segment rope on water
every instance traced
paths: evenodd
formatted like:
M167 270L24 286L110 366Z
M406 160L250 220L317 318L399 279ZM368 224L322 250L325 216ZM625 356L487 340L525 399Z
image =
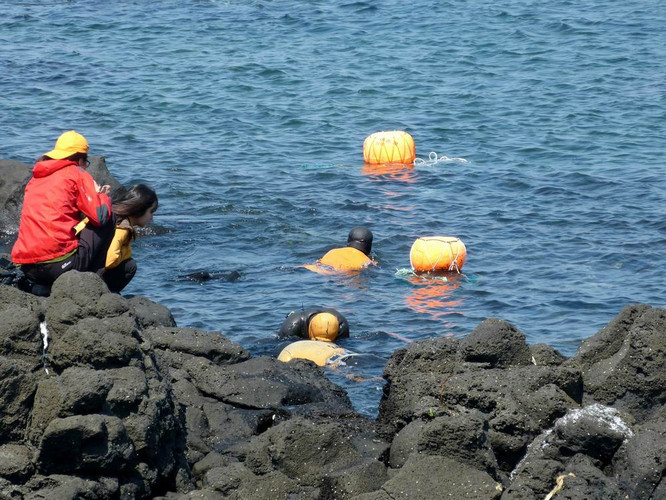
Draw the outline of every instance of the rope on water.
M398 277L412 277L419 278L423 281L429 281L427 282L438 281L447 282L450 280L445 276L440 276L429 274L430 273L425 274L417 272L412 269L405 268L396 269L395 276Z
M451 158L445 155L440 156L435 152L430 152L427 160L419 158L414 158L414 166L434 165L438 163L448 163L455 162L464 164L469 163L467 159L455 157Z
M571 477L575 478L576 477L574 473L568 473L570 474L561 475L556 478L556 487L548 493L544 500L551 500L559 491L563 489L564 485L564 479L567 477Z

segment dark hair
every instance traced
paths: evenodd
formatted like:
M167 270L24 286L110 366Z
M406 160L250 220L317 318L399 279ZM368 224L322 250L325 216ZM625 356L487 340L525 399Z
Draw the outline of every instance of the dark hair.
M79 159L84 159L82 160L87 161L88 156L87 153L82 153L78 152L73 154L66 158L70 160L78 163Z
M154 205L156 211L158 204L158 198L154 190L143 184L135 184L128 191L117 200L113 202L113 211L119 220L127 218L131 216L135 217L143 214Z
M63 159L65 159L70 160L78 163L79 159L87 160L88 156L87 153L85 153L77 152ZM37 160L39 161L52 160L54 159L47 155L43 155Z

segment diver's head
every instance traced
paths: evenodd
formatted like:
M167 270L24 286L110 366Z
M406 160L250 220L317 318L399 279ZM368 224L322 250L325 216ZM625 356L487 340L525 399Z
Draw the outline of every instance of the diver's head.
M327 312L322 312L315 315L311 318L308 330L309 330L309 338L313 340L317 340L329 342L333 342L337 337L339 330L339 322L336 316Z
M355 248L363 252L364 254L369 255L372 248L373 234L368 228L361 226L352 229L348 236L348 244L347 246Z

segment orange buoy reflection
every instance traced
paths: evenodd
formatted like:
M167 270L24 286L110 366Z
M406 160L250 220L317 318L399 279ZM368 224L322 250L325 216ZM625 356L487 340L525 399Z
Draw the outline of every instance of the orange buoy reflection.
M368 177L371 181L386 180L390 180L408 183L414 183L416 179L416 173L413 165L409 164L390 163L382 164L376 164L364 163L362 170L362 174Z
M415 286L405 299L407 306L412 310L420 314L427 314L436 319L455 313L462 303L462 299L452 299L453 292L462 284L463 275L456 273L442 273L437 275L432 274L414 275L407 280Z

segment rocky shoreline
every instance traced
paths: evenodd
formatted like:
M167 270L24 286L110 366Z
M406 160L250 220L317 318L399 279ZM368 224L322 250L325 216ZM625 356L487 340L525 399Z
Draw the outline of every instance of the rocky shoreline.
M357 414L344 390L330 382L322 369L307 361L280 362L267 356L254 357L220 333L178 327L168 309L143 297L126 298L110 293L97 275L70 271L55 281L50 298L37 297L0 284L0 499L111 499L115 498L214 499L342 499L375 500L447 498L456 499L666 499L666 407L666 310L643 305L628 305L606 327L583 343L575 356L566 358L547 345L528 345L522 332L498 318L485 319L466 339L436 338L411 344L393 353L384 370L386 382L377 420ZM0 186L0 222L10 225L21 202L15 198L22 181L18 175L12 186L5 176Z
M219 333L177 327L169 310L142 297L125 298L109 292L96 274L71 271L57 280L50 298L35 297L8 286L0 286L0 478L0 498L171 498L350 498L363 499L428 498L521 499L544 498L561 483L557 498L663 498L666 439L663 386L666 375L666 311L643 305L628 305L609 325L583 344L576 356L566 359L545 345L527 346L524 334L500 319L486 319L465 339L439 338L418 342L395 352L385 368L386 386L376 421L355 413L345 392L327 379L322 369L307 361L283 363L268 357L254 357ZM45 331L50 341L43 358Z

